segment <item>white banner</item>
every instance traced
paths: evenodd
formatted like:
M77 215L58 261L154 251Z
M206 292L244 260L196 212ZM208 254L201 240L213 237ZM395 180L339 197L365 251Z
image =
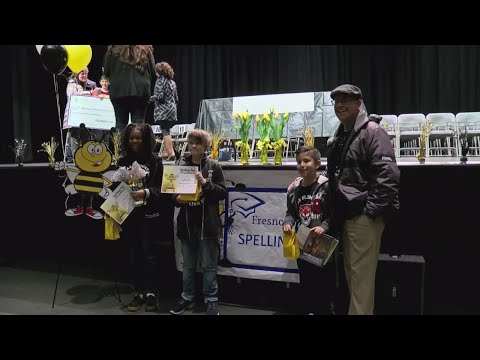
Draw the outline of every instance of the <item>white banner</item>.
M85 124L86 128L92 129L109 130L116 125L115 115L112 103L108 98L104 99L93 96L88 96L72 95L69 104L69 109L66 110L67 114L66 124L68 128L75 127L79 127L81 123Z
M299 282L298 268L296 262L283 257L283 236L282 227L286 209L286 189L247 188L245 192L239 192L230 187L225 204L225 210L222 222L227 224L224 228L224 238L221 244L221 264L228 264L228 266L219 266L218 274L246 278L291 282ZM182 262L179 240L176 238L176 249L177 267L180 271Z
M240 97L233 97L233 107L232 114L236 112L240 114L248 110L249 114L257 114L270 113L270 108L274 106L275 112L280 113L309 112L314 111L314 92L309 93L297 93L268 95L263 95Z
M225 221L227 225L224 230L223 256L231 263L232 268L220 268L219 273L222 274L248 278L292 282L299 282L298 269L295 261L291 261L283 257L283 236L282 227L286 209L286 189L248 188L245 192L240 192L230 189L226 202L226 214ZM233 219L232 225L228 225L229 221L226 221L229 217Z

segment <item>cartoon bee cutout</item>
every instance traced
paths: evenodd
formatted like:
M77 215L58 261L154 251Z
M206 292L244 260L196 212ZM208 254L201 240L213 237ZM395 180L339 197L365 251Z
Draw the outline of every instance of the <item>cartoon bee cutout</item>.
M110 193L109 187L112 185L111 177L114 171L106 171L110 168L112 160L112 155L106 144L103 142L91 140L86 142L76 150L74 157L76 167L66 167L67 175L71 183L65 187L65 192L70 195L81 193L82 202L74 208L70 208L65 211L65 216L77 216L84 213L92 219L103 219L103 214L99 211L93 209L93 198L96 194L106 199Z

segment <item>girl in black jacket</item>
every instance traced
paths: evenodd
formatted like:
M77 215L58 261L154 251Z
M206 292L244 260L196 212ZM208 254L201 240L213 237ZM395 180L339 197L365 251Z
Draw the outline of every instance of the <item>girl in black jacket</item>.
M137 202L143 201L142 206L136 207L122 225L121 239L125 241L128 248L131 280L135 288L136 294L134 298L128 306L128 311L136 311L145 303L147 311L154 311L157 307L156 293L158 293L159 271L157 261L158 254L154 252L153 243L154 238L173 230L173 222L161 221L165 219L172 219L173 213L173 208L168 206L171 201L171 196L161 194L160 189L163 173L163 167L162 160L154 153L155 145L155 138L151 126L147 124L131 124L126 127L122 145L126 151L126 155L118 160L118 164L129 169L136 160L147 173L141 188L132 192L133 199Z

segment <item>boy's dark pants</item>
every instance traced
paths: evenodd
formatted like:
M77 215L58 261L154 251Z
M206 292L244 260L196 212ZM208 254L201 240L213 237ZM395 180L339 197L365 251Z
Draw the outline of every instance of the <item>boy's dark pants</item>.
M309 263L301 259L296 260L299 269L300 279L300 298L298 304L299 313L304 314L312 313L320 315L324 315L331 314L331 303L334 299L336 278L334 260L331 258L325 267L319 267Z

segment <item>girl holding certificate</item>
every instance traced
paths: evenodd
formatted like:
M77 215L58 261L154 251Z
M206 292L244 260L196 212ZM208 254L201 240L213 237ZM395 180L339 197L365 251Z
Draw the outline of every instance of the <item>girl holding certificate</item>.
M128 311L137 311L145 304L145 311L154 311L157 307L156 295L159 291L159 275L169 272L159 269L157 260L160 255L158 249L155 249L154 241L161 234L168 238L170 232L173 237L173 205L170 195L159 193L163 174L163 166L162 161L155 153L155 137L150 124L129 124L125 130L122 147L126 150L126 155L118 160L119 167L126 167L126 171L131 171L134 161L138 163L146 173L145 179L137 184L139 189L134 188L131 195L135 201L143 201L144 205L135 208L122 225L121 239L128 246L130 277L135 289L136 294L128 306ZM173 253L172 256L172 270L175 266Z

